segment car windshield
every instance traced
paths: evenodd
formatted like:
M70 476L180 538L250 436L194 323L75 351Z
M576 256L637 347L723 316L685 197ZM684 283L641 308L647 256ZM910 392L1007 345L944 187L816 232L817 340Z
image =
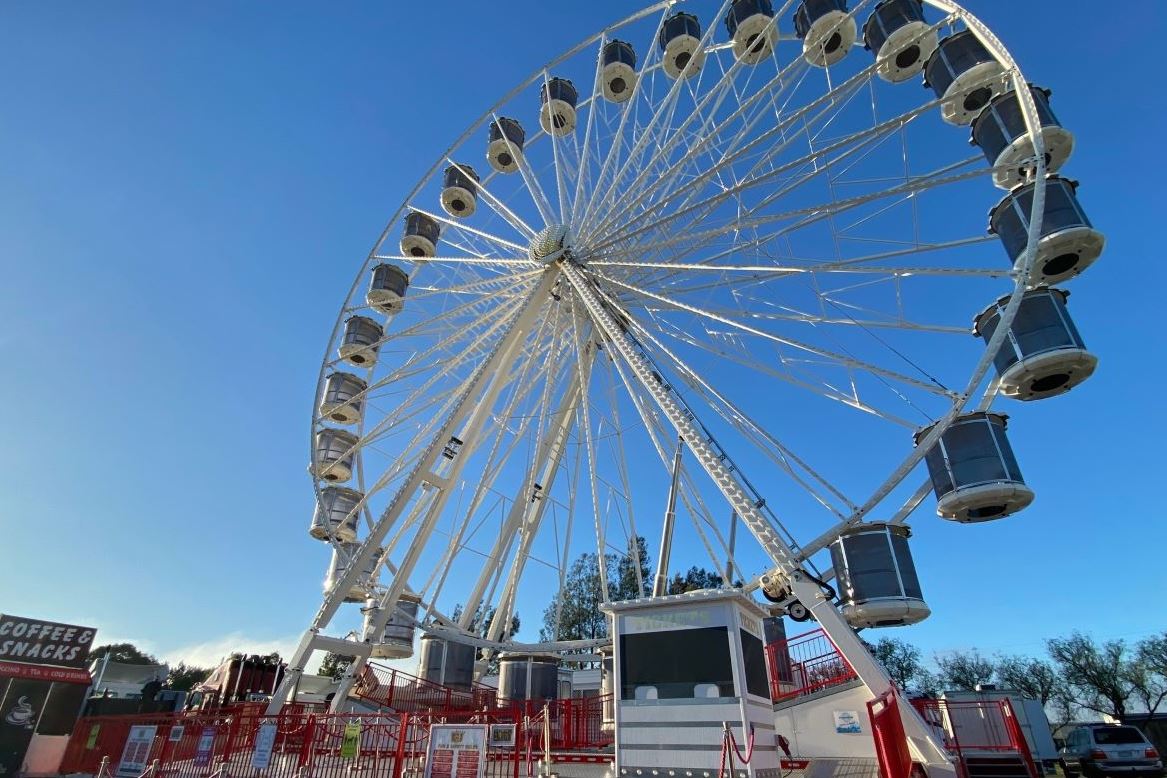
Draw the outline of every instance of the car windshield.
M1132 727L1117 727L1113 728L1099 729L1094 730L1094 738L1096 743L1100 745L1113 745L1143 743L1144 739L1141 733L1136 729Z

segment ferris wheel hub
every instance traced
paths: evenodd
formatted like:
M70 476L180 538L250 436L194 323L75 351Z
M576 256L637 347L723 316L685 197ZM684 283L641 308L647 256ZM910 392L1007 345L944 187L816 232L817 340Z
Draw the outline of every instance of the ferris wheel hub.
M548 264L557 260L570 251L573 245L574 237L571 229L565 225L549 225L540 231L530 242L528 251L530 259Z

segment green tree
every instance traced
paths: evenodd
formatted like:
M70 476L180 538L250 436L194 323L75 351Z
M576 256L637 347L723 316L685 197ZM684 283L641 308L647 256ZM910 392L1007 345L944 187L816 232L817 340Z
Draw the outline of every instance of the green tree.
M354 661L355 657L328 652L323 661L318 672L319 675L338 680L342 677L349 666Z
M1148 722L1167 697L1167 631L1141 640L1136 644L1134 658L1129 664L1126 672L1133 689L1133 694Z
M171 668L165 682L165 688L180 691L189 691L208 677L211 671L210 669L187 665L182 661L175 666Z
M724 581L720 574L692 565L686 573L676 573L669 582L667 594L680 594L695 590L719 588L723 585Z
M573 562L566 574L562 588L547 606L543 615L543 625L540 631L541 640L580 640L601 638L607 636L607 619L599 609L603 601L603 596L597 555L593 553L583 553Z
M1098 644L1090 637L1076 631L1068 637L1048 639L1047 644L1048 652L1065 683L1074 705L1082 709L1122 719L1126 714L1131 698L1135 691L1131 678L1130 668L1132 657L1128 646L1121 639Z
M933 694L937 691L938 679L924 667L920 650L915 646L899 638L882 637L873 643L865 644L876 659L884 668L897 688L903 691L909 691L925 694Z
M585 552L573 562L565 575L563 587L545 608L540 633L541 640L577 640L607 637L607 619L599 609L604 600L597 554ZM606 575L610 600L615 601L635 599L648 595L652 581L652 570L645 539L640 535L629 540L626 554L605 556Z
M100 645L90 652L90 659L103 658L107 653L111 662L143 665L160 664L159 660L153 655L143 652L130 642Z
M628 600L640 598L650 593L652 584L652 570L650 564L650 557L647 550L645 537L637 536L629 541L627 553L616 560L616 575L610 578L611 599L616 600Z
M975 648L970 651L954 651L944 655L936 655L935 660L939 673L939 681L945 690L962 691L973 691L978 684L990 683L994 678L995 666L992 660L981 655Z
M1065 692L1064 683L1056 668L1048 661L1032 657L1016 655L997 655L996 660L996 678L1002 687L1020 692L1023 696L1039 700L1043 706L1049 705Z

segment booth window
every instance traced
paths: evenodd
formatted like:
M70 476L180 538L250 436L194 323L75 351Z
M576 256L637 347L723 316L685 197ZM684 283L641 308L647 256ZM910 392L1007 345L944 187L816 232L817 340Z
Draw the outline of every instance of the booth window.
M754 695L768 698L770 693L765 658L764 646L762 640L741 628L740 633L745 672L745 683L747 692Z
M656 632L620 635L621 698L625 700L648 699L677 699L703 697L734 697L734 686L727 627L721 626Z

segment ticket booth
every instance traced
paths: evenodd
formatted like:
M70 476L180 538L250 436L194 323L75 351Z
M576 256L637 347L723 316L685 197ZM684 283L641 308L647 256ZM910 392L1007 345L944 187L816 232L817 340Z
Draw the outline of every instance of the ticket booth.
M613 682L615 702L615 776L663 776L667 778L717 778L727 723L741 753L746 754L752 729L754 741L752 759L744 766L735 756L733 778L776 778L780 774L765 657L763 623L766 611L737 590L719 589L607 604L603 609L613 621Z
M94 628L0 614L0 775L48 776L57 774L70 735L81 710L91 679L85 664L96 633Z

